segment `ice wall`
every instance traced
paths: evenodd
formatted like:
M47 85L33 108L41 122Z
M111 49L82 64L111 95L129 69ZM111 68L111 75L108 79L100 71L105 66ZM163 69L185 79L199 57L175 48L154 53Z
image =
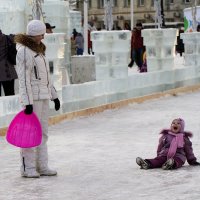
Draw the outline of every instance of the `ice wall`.
M95 67L95 56L93 55L86 55L76 56L76 55L71 57L71 61L72 77L71 83L74 84L78 84L96 80Z
M140 73L134 74L125 78L115 78L107 80L97 81L93 81L81 84L64 85L60 93L62 97L61 105L61 109L58 113L54 111L54 106L52 102L50 102L51 111L50 115L52 116L64 113L73 112L80 110L112 103L124 100L151 94L165 91L171 89L186 86L192 85L199 84L200 80L200 75L199 66L182 66L184 67L167 70L160 70L152 72L144 73ZM2 97L0 99L0 128L5 127L10 123L11 119L21 108L18 96Z

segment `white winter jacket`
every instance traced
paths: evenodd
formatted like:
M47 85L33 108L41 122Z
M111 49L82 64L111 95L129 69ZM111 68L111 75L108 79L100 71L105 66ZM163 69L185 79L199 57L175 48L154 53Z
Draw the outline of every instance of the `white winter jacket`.
M53 100L57 98L57 94L55 89L51 83L50 78L49 69L49 65L45 57L42 53L37 53L26 46L25 46L21 44L17 44L17 48L16 67L17 72L19 81L19 92L23 106L33 104L33 101L36 100L49 99Z

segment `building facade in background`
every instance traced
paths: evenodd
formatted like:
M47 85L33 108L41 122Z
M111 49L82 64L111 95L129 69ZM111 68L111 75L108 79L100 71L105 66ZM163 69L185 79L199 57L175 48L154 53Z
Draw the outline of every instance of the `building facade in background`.
M175 24L180 21L183 27L184 17L183 10L189 7L194 6L195 0L163 0L164 8L165 20L166 24ZM134 4L134 24L140 22L145 25L145 24L149 25L154 24L155 18L154 0L133 0ZM113 0L113 11L114 29L126 29L130 26L131 22L130 15L130 8L131 0ZM98 30L104 29L104 0L87 0L88 4L88 17L89 21L93 21ZM83 0L77 0L76 6L76 10L83 12ZM197 5L200 5L200 0L196 0Z

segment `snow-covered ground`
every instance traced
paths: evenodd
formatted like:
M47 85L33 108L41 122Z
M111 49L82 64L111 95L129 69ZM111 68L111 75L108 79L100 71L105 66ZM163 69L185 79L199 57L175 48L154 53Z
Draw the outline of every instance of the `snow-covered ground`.
M5 200L114 200L200 200L200 194L199 184L200 176L200 166L193 167L186 164L181 169L170 171L165 171L161 169L141 170L135 162L136 157L151 158L155 156L159 135L159 131L164 128L169 128L171 121L177 117L182 117L186 123L185 129L193 132L194 136L192 139L195 156L200 160L200 91L195 93L181 94L161 98L145 102L141 104L132 104L124 108L112 110L108 110L98 114L79 118L69 121L64 121L54 126L49 127L49 132L50 136L49 141L49 165L58 170L58 177L42 177L39 179L28 179L20 177L19 168L19 149L7 144L3 137L0 138L0 159L1 163L0 184L0 199Z

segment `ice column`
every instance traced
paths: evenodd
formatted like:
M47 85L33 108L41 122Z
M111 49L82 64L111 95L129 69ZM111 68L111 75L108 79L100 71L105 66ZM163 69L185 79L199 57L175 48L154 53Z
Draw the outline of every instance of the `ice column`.
M158 70L169 70L173 69L174 65L175 49L176 40L177 36L177 29L170 28L168 29L146 29L142 30L142 34L145 47L146 45L147 58L147 62L148 72L150 72Z
M50 72L52 76L52 81L57 90L61 90L63 84L66 84L67 75L65 59L65 51L66 47L65 38L66 34L62 33L54 33L50 34L45 34L44 42L47 47L46 50L46 56L49 61L50 68Z
M185 33L181 33L181 39L183 39L184 46L185 50L184 54L185 60L185 64L186 66L190 65L194 66L196 65L200 65L200 32L187 32Z
M25 21L25 0L18 1L18 2L15 0L1 0L0 3L0 28L4 34L15 34L20 33L25 31L25 25L24 27Z
M77 32L83 33L82 23L82 19L81 12L77 11L73 11L71 10L69 11L70 15L70 35L72 35L73 29L76 29Z
M69 2L67 1L51 0L47 0L41 5L46 17L45 20L45 22L51 23L49 24L53 25L57 27L53 30L55 34L56 33L64 33L66 34L65 38L65 42L68 44L70 44L71 40L70 39L71 34L70 31L70 21L69 6ZM66 68L66 70L70 71L70 62L71 50L70 45L65 45L65 57L64 55L65 60L64 64Z
M128 63L130 56L131 32L129 31L93 31L91 34L91 38L93 46L93 49L95 53L95 58L96 80L106 80L114 78L126 78L128 75Z
M69 15L69 7L68 2L64 1L53 0L51 1L47 0L49 1L45 1L42 5L42 8L44 12L46 17L45 21L51 24L51 25L55 25L56 27L54 30L54 32L61 32L68 33L69 27L68 23L70 22L68 21Z
M112 30L113 26L113 19L112 12L113 0L108 0L104 1L105 3L105 8L104 23L107 31L108 29L109 31Z

